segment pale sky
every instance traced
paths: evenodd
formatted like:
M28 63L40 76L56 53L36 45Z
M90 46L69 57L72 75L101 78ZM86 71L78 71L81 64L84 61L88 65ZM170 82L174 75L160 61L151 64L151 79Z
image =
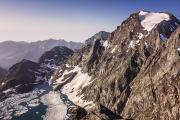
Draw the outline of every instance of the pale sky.
M160 11L168 11L174 14L179 17L179 4L178 0L174 2L166 2L160 3L162 2L156 2L156 5L152 7L150 3L153 5L156 0L149 0L154 2L150 2L139 0L133 3L132 0L71 0L0 0L0 41L12 40L17 41L26 41L31 42L29 41L45 40L50 38L59 39L64 39L68 41L80 41L82 42L96 33L103 30L104 31L112 32L124 20L133 12L144 9L147 10L151 10L159 12Z

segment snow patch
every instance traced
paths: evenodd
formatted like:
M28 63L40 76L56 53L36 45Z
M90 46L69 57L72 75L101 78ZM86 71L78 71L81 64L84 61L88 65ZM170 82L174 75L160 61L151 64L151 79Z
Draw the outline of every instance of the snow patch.
M178 50L176 51L180 51L180 47L176 49Z
M19 116L27 112L29 110L27 108L23 106L19 106L20 111L16 111L15 116Z
M138 40L134 43L137 45L140 45L140 40Z
M74 66L76 67L72 70L68 72L77 72L77 75L71 80L72 81L68 83L64 86L63 87L61 91L62 91L62 93L68 96L68 100L69 98L73 103L82 107L85 107L87 109L93 106L93 102L91 101L87 101L83 100L83 94L79 95L79 94L82 90L85 87L91 83L91 77L87 74L89 73L83 73L80 67L78 66ZM60 79L62 79L61 77Z
M141 24L144 28L146 30L149 32L150 31L159 23L164 20L168 21L169 19L170 21L170 16L168 14L164 13L154 13L142 11L140 11L139 16L140 21L141 19Z
M116 51L117 45L111 50L111 53L114 53Z
M129 48L135 49L134 48L136 47L134 46L139 46L140 44L140 40L135 40L137 41L133 40L131 41L130 42L130 43L128 47ZM126 52L128 52L127 50Z
M28 106L31 107L35 107L39 105L39 99L34 99L30 101L29 102Z
M10 89L12 88L5 90L4 89L3 93L7 93L13 91L15 89Z
M129 45L130 48L134 48L135 46L134 41L131 41Z
M5 85L5 82L2 82L1 84L2 86Z
M70 65L69 64L65 64L66 67L70 67Z
M76 72L81 70L80 67L76 66L75 65L74 69L70 70L65 70L62 76L56 80L56 83L63 83L65 81L61 81L64 79L65 75L69 74L70 73Z
M144 35L142 33L138 33L138 36L136 36L140 39L142 39Z
M108 41L106 40L103 44L104 47L108 47Z
M148 47L147 41L146 43L145 41L145 46Z

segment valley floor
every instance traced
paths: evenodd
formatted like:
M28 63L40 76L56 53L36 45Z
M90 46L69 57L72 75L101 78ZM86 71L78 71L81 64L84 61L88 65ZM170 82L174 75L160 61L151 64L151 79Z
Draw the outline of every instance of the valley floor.
M2 102L0 102L0 119L7 120L11 119L16 120L40 120L44 119L47 120L63 120L65 117L67 112L67 108L65 104L63 102L60 97L61 94L59 92L55 92L52 90L52 86L49 86L46 82L46 84L41 85L34 90L28 93L22 94L13 95Z

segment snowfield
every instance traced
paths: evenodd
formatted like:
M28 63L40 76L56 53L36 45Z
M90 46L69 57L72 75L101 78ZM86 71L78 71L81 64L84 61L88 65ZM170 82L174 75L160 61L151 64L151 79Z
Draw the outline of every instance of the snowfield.
M170 16L168 14L164 13L154 13L142 11L140 11L139 16L140 21L141 19L141 24L144 28L146 30L149 32L150 31L159 23L164 20L169 21L170 20Z
M50 91L50 92L42 97L41 100L44 104L48 106L46 113L44 117L44 120L64 120L64 119L66 116L67 108L66 106L60 98L60 94L59 96L60 93L52 91Z
M80 67L79 66L75 66L74 69L73 69L69 71L66 70L63 74L56 82L58 83L62 83L66 81L67 79L65 81L61 81L64 79L64 76L70 73L77 72L77 73L73 79L62 87L61 92L66 95L67 95L68 99L74 103L75 104L79 106L83 107L87 109L92 108L90 107L94 106L93 102L91 101L86 101L82 98L84 98L84 95L83 94L79 94L81 93L83 88L88 85L91 84L92 80L91 82L91 75L90 77L87 73L83 73Z

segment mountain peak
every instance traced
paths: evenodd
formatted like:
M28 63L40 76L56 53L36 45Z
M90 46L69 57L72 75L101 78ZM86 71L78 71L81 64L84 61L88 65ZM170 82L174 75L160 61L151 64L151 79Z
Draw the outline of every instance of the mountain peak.
M57 46L51 49L52 50L47 51L40 57L39 62L39 63L50 64L59 65L65 62L68 58L69 57L73 54L73 51L70 49L64 46Z
M88 44L92 44L93 43L98 39L100 39L104 41L107 40L107 39L110 35L110 33L105 31L100 31L93 36L85 41L86 46Z

